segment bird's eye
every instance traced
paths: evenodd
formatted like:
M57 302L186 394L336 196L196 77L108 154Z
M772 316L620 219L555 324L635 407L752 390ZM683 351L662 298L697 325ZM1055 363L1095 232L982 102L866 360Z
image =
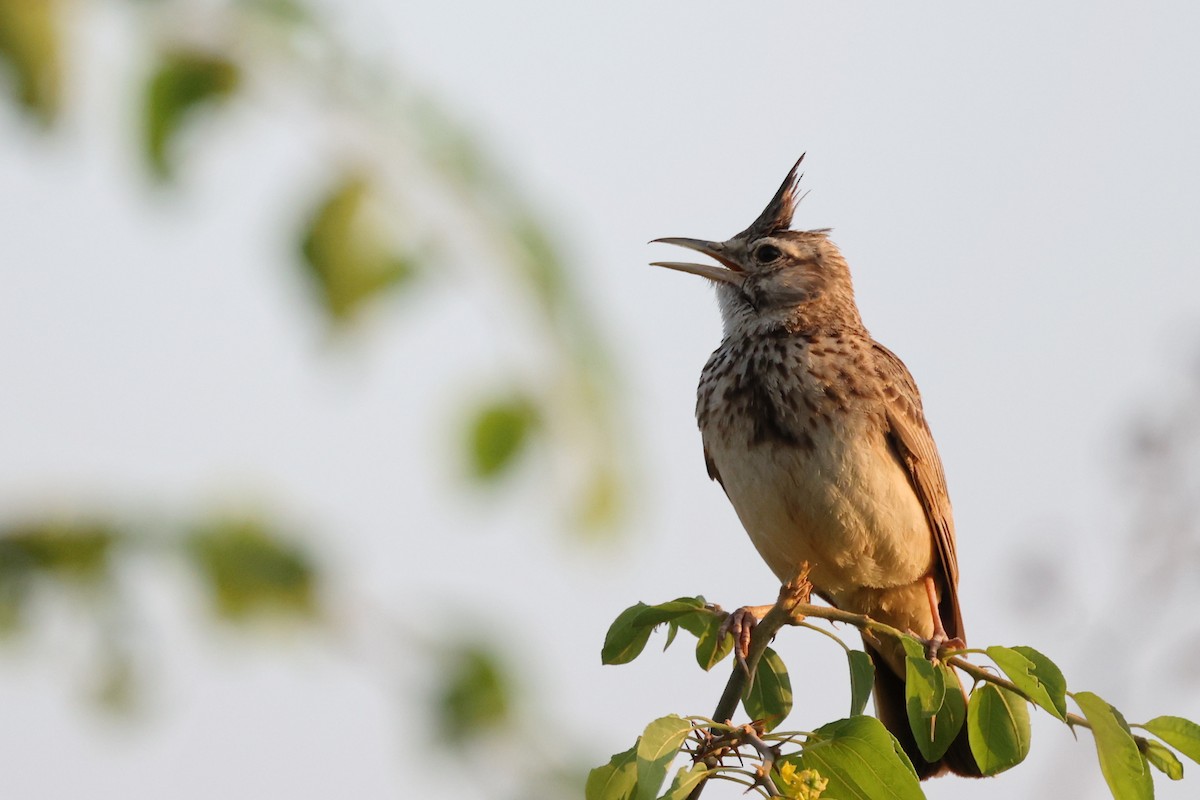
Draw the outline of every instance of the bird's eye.
M761 264L768 264L780 258L782 254L779 248L770 244L763 244L756 249L754 253L754 257L757 262Z

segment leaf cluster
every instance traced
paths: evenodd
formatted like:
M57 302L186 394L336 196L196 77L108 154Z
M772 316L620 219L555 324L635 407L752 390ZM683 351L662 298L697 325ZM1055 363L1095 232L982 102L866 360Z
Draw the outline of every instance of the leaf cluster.
M972 753L984 775L998 775L1022 763L1031 750L1030 705L1071 727L1091 729L1101 770L1113 796L1121 800L1153 797L1151 766L1176 781L1184 775L1177 753L1200 762L1200 726L1180 717L1162 716L1132 727L1118 710L1090 691L1071 692L1059 667L1031 646L990 647L985 650L944 651L930 659L922 641L861 616L794 602L788 606L792 624L817 630L841 644L848 656L851 696L850 715L809 732L777 730L792 710L791 684L783 660L768 647L754 664L734 665L730 686L743 684L739 700L750 722L737 727L718 710L717 719L668 717L651 723L635 746L593 771L588 783L588 800L697 797L699 786L709 779L733 780L768 797L788 797L913 798L923 797L914 769L896 740L875 718L863 716L875 670L866 652L848 647L838 636L803 621L807 617L827 617L900 642L906 653L906 706L910 729L925 760L940 759L965 726ZM667 625L667 647L681 628L697 636L697 662L708 670L733 649L729 635L713 645L726 615L699 596L653 605L639 603L623 611L611 625L601 651L604 664L629 663L643 651L655 627ZM669 762L682 753L692 760L679 769L667 793L659 795ZM965 658L969 655L984 656L993 663L987 669ZM962 673L973 680L969 693L963 688ZM674 788L687 782L688 792L676 795ZM1158 738L1134 734L1135 726ZM760 627L753 636L774 636ZM1071 700L1081 713L1070 711Z

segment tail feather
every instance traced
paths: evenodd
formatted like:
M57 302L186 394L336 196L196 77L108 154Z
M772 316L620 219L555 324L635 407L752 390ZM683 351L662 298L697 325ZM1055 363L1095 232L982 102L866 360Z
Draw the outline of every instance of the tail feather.
M874 698L877 715L882 723L897 740L912 763L920 780L950 773L965 777L984 777L970 749L967 727L963 727L942 757L934 762L927 761L921 754L911 729L907 714L904 678L892 670L876 650L869 645L864 645L875 666Z

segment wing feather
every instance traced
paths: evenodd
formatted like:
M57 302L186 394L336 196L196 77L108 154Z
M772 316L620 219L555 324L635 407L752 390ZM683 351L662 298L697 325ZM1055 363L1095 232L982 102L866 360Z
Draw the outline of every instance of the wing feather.
M907 470L913 487L924 509L934 540L937 557L934 566L935 577L941 577L944 590L938 607L943 626L949 636L965 639L957 594L959 576L953 516L942 464L924 415L919 393L914 380L906 367L896 355L878 342L873 342L874 354L879 375L884 381L889 444L900 462Z

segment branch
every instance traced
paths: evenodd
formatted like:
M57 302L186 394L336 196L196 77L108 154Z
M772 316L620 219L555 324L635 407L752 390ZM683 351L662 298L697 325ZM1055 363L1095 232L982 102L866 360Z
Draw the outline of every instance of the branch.
M731 721L748 681L755 675L758 663L770 642L783 626L800 623L804 617L797 609L810 606L806 601L810 595L811 587L807 580L807 564L797 577L782 586L776 603L755 627L751 635L750 645L744 664L736 659L728 681L712 717L718 723ZM700 782L690 794L687 800L698 800L707 781Z

